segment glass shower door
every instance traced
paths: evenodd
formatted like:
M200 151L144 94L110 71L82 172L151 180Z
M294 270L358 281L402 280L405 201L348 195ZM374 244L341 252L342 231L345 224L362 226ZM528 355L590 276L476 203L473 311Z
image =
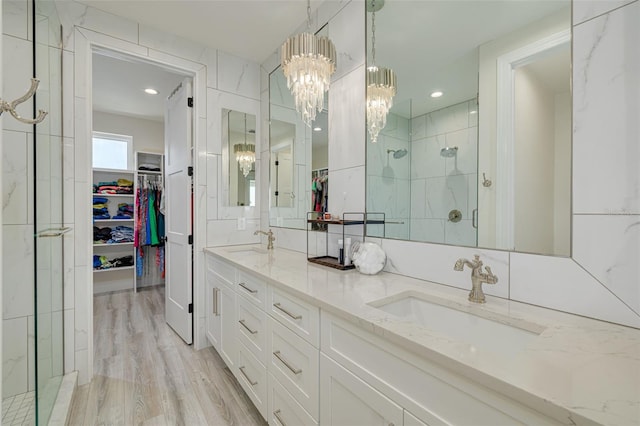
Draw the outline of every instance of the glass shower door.
M64 356L63 351L64 334L63 321L64 312L63 271L64 235L67 230L63 224L63 165L62 102L62 65L61 28L54 1L49 0L33 0L34 17L33 34L34 46L34 76L40 80L40 86L35 97L36 110L41 108L49 113L44 121L34 126L34 148L33 152L35 244L34 258L35 292L34 340L36 419L36 425L44 425L48 423L63 375Z

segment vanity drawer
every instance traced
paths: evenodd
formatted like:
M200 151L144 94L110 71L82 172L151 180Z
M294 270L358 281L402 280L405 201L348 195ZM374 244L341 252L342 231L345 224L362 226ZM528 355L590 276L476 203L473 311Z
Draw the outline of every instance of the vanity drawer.
M267 392L268 388L266 368L258 361L244 345L240 340L237 345L238 349L237 361L235 374L240 384L252 401L262 416L267 419Z
M370 333L347 321L323 312L322 321L322 352L396 403L412 413L412 415L428 425L477 425L528 424L543 425L558 424L556 421L508 397L413 353L404 350L379 336Z
M266 299L266 292L267 286L265 281L252 275L239 271L237 285L236 287L237 293L244 296L265 311Z
M220 260L212 255L207 255L206 265L208 270L215 273L226 280L228 282L232 284L236 282L236 268L223 261Z
M314 346L319 347L319 308L292 295L273 286L269 287L269 311L272 317L276 319L288 328Z
M270 425L295 426L317 426L318 424L314 418L310 416L288 391L269 373L268 375L269 397L268 421Z
M267 365L267 316L265 312L261 310L254 304L242 297L237 297L237 304L238 332L238 338L246 347L263 365Z
M269 342L270 358L268 369L283 386L312 417L317 419L319 412L319 350L272 318L269 318Z

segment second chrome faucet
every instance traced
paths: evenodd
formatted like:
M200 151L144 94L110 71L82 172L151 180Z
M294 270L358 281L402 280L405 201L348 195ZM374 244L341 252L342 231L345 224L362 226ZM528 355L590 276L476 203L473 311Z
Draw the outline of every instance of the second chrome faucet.
M271 229L267 232L260 230L255 230L254 235L262 234L266 235L268 240L267 249L270 250L274 248L273 245L274 240L275 242L275 238Z
M485 267L486 272L482 272L483 263L480 259L479 255L474 255L474 260L470 261L462 258L457 260L454 266L454 271L463 271L465 265L472 269L471 274L472 288L468 298L470 302L481 303L485 303L486 301L482 286L483 283L492 284L496 284L498 281L498 277L493 274L490 267Z

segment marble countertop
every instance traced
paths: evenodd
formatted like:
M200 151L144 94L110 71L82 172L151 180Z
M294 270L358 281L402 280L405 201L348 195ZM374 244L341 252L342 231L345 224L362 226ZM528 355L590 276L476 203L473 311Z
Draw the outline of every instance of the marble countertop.
M487 386L524 402L569 424L590 424L625 425L640 424L640 330L489 296L483 305L472 303L467 300L468 291L389 273L367 276L355 271L340 271L307 262L305 254L284 249L266 250L260 244L209 248L204 251L236 264L240 268L263 277L270 283L281 287L331 313L336 314L404 348L441 364ZM499 351L484 350L387 313L368 304L386 298L392 300L405 294L420 295L426 300L500 322L535 331L539 334L520 352L509 356Z

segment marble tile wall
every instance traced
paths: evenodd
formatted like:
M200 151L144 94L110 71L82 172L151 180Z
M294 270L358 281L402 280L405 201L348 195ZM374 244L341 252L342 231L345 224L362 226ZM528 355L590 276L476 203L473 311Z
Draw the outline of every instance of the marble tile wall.
M412 119L411 164L411 216L410 239L414 241L423 241L468 246L474 246L477 241L476 230L472 225L472 215L477 206L477 107L475 99L447 107ZM446 147L458 147L457 155L451 158L445 158L440 155L440 150ZM462 213L462 220L456 223L448 220L449 212L455 209Z
M33 358L33 284L34 280L33 267L33 200L33 139L31 126L21 124L14 119L2 117L2 249L3 254L2 281L2 398L33 390L34 365ZM28 5L26 1L9 1L2 4L2 60L4 64L16 64L10 67L3 67L2 84L3 99L15 99L29 88L29 78L32 73L32 46L28 25ZM21 113L29 117L33 103L29 101L20 108Z

